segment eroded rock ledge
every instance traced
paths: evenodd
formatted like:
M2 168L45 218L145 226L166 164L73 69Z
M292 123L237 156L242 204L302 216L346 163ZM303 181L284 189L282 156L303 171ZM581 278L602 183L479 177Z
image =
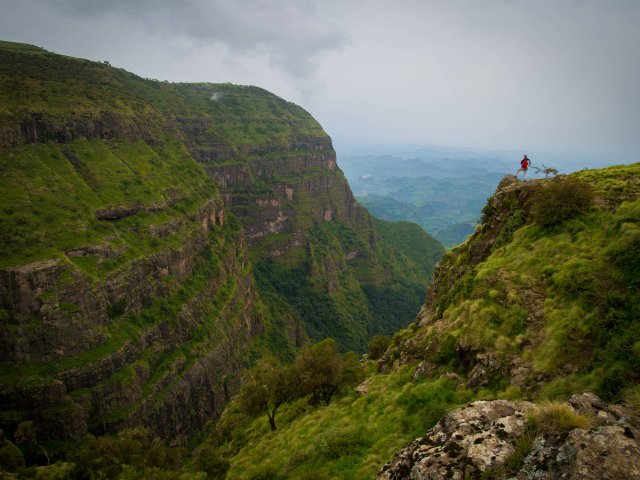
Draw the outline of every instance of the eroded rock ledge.
M590 419L591 427L559 431L542 431L534 429L528 412L537 407L533 403L501 400L474 402L447 415L423 437L419 438L397 453L393 459L382 468L377 478L387 480L413 479L428 480L450 479L455 480L479 479L550 480L562 479L575 480L637 480L640 476L640 420L636 412L620 406L608 406L595 395L587 393L572 396L568 403L570 409Z

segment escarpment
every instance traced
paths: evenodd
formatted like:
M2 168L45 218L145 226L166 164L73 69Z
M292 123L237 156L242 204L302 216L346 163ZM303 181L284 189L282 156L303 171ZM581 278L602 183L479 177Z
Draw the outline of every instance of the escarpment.
M375 334L389 334L408 323L417 309L436 260L444 251L438 243L420 230L405 229L402 234L422 247L423 256L400 251L393 245L391 227L376 225L367 211L356 203L345 177L338 167L331 139L305 110L255 87L231 87L227 85L197 85L182 84L174 86L179 94L200 99L203 108L190 116L177 115L177 126L192 157L198 160L210 177L219 185L226 208L240 220L244 229L260 292L272 308L274 317L289 319L277 329L284 330L287 338L305 338L295 333L304 330L314 341L333 336L344 350L365 351L368 338ZM385 312L376 307L381 304L388 305Z
M286 355L309 338L335 337L343 349L364 350L371 334L391 332L408 323L418 309L426 283L443 248L420 229L374 221L356 202L337 164L330 138L306 111L259 88L226 84L174 84L143 79L105 64L56 55L40 49L2 42L0 46L0 182L3 255L0 264L0 427L11 437L22 422L33 421L39 440L73 439L143 425L168 443L184 446L207 421L214 420L237 390L245 364L265 349ZM411 248L395 245L399 234Z
M238 387L251 340L264 332L243 230L234 217L228 217L217 186L182 144L182 137L169 118L134 89L157 84L99 64L44 53L26 54L0 48L3 104L10 107L2 113L2 235L3 253L0 275L0 428L11 435L22 421L33 421L39 440L80 439L87 433L102 434L141 424L170 444L184 445L208 421L216 418ZM21 88L21 96L13 96L14 85Z
M90 431L95 434L115 431L123 426L142 424L171 442L182 444L208 420L220 413L224 404L236 387L244 364L244 353L251 338L261 332L263 327L253 311L254 293L241 230L215 220L219 208L208 202L199 214L183 221L193 227L179 247L143 256L97 278L72 263L74 259L96 258L95 249L81 249L91 255L36 262L2 270L0 277L0 305L5 313L0 333L3 371L0 399L4 412L3 427L11 431L19 420L29 418L35 422L43 439L78 438Z

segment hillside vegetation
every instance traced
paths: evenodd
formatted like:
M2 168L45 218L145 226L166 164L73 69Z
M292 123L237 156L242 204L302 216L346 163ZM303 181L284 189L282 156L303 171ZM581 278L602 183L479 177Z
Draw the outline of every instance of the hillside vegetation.
M271 353L290 360L304 343L333 336L342 351L364 351L371 335L392 333L413 319L443 247L416 226L375 221L355 200L337 163L330 138L306 110L257 87L222 84L176 84L145 79L111 65L54 54L33 46L0 41L0 408L0 425L8 442L18 443L30 464L46 461L34 439L57 461L75 446L87 446L87 435L122 434L120 440L99 440L96 449L133 442L142 451L151 441L183 447L194 441L208 421L215 420L241 385L243 371L262 356ZM186 453L160 451L158 455L177 455L178 460L154 465L181 469Z
M485 223L470 240L445 257L418 322L410 329L398 335L388 353L388 362L403 361L414 357L470 375L476 385L503 385L527 395L565 396L580 389L594 391L608 400L618 400L628 391L634 390L638 382L640 334L638 322L640 303L637 286L638 268L640 164L575 173L571 178L510 184L499 190L485 207ZM576 203L576 183L590 189L594 204L566 212L567 205ZM543 202L546 206L544 212L537 206Z
M638 280L638 243L640 239L640 164L577 172L570 178L523 183L503 182L486 206L481 227L467 242L446 255L439 266L426 303L415 324L396 335L379 365L383 373L374 372L372 363L365 364L368 379L356 390L326 407L313 407L300 400L282 408L279 429L271 433L264 418L240 421L226 438L213 434L208 441L230 459L228 478L373 478L392 453L431 428L445 412L478 399L566 400L573 394L591 390L609 401L625 403L633 409L640 410L640 347ZM551 190L574 182L583 182L594 196L587 211L574 210L570 219L557 212L558 223L540 227L534 205ZM568 422L565 433L587 421L563 405L557 414L543 402L540 411L558 416L544 421L532 415L531 424L540 428L559 429L554 422ZM518 445L519 451L509 462L510 468L519 468L530 450L533 437L524 437ZM238 411L229 408L222 422L238 422Z

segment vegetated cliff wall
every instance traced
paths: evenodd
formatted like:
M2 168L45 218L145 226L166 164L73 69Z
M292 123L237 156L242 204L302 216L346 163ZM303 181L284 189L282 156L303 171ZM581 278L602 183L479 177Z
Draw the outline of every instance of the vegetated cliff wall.
M0 47L0 80L3 108L0 113L2 136L2 255L0 271L0 427L10 436L21 421L33 420L39 440L79 439L88 432L99 434L142 424L171 444L183 444L208 421L216 417L238 386L251 340L264 332L243 232L236 219L227 217L219 190L184 147L180 132L171 126L172 121L134 90L156 84L104 65L45 53L23 54Z
M244 239L238 227L224 224L221 205L209 200L194 216L181 220L196 227L181 239L178 246L141 256L105 273L84 271L68 259L90 259L96 262L118 254L107 247L90 245L65 252L67 257L39 261L0 271L0 304L3 314L0 342L2 354L2 388L0 392L3 429L10 432L24 419L34 419L41 439L79 438L89 431L95 434L115 431L123 426L143 424L168 441L182 444L208 420L216 416L237 386L249 339L262 332L262 325L253 311L254 295Z
M259 88L222 85L177 85L179 94L202 101L203 109L196 115L178 117L177 126L185 137L185 144L193 157L202 163L208 173L220 186L226 206L243 224L258 278L258 288L273 310L273 317L290 319L277 327L289 338L306 338L293 333L304 329L315 341L329 336L335 338L343 350L365 351L368 338L374 334L390 334L410 321L418 307L435 262L444 251L440 245L423 232L406 229L400 231L413 243L421 245L426 252L422 260L398 253L389 236L382 238L371 216L355 200L344 175L337 166L336 154L329 137L306 111ZM380 312L375 305L389 302L387 297L395 297L398 308L389 308L387 312Z
M382 370L397 364L418 363L418 375L430 376L452 370L465 375L469 388L508 388L526 395L566 395L590 389L610 400L616 400L637 386L640 357L638 349L637 308L639 301L634 275L640 234L638 214L640 168L635 164L598 170L578 172L569 177L523 182L506 176L485 208L482 224L466 242L446 255L439 264L425 303L415 323L395 338L381 363ZM571 202L575 182L586 184L593 195L592 205L587 211L575 213L551 225L539 225L534 209L548 195L557 195L555 209L559 211Z
M173 84L142 79L121 69L4 42L0 44L0 189L3 256L0 262L0 426L11 436L19 422L33 420L42 439L78 438L88 431L99 434L142 423L170 443L182 444L208 420L216 417L228 397L234 393L246 357L262 346L285 354L308 337L337 336L343 348L365 349L368 334L392 331L412 318L406 306L417 309L432 266L390 242L392 226L379 230L366 211L357 205L340 170L329 137L306 111L261 89L223 84ZM439 253L439 245L423 233L404 228L409 245ZM376 317L375 300L394 307ZM258 270L256 289L250 259Z

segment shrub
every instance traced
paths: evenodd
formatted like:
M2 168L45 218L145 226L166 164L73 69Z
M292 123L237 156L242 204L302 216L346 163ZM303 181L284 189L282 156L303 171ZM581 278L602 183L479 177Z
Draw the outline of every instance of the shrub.
M373 360L377 360L383 356L388 347L390 343L389 337L382 335L377 335L372 337L369 343L369 359Z
M318 446L323 455L329 459L336 459L342 457L356 454L365 449L371 445L371 434L365 429L361 427L360 428L335 431L330 431L325 437L321 439Z
M21 451L11 442L0 438L0 471L5 470L11 472L15 472L20 468L25 466L25 460Z
M589 210L593 203L593 194L589 185L579 180L569 177L556 177L545 186L537 190L532 197L533 206L532 211L534 221L539 225L543 227L550 227L561 223L566 220L573 218Z
M549 401L540 404L536 408L529 412L528 419L531 424L537 433L552 433L561 434L577 428L584 429L589 428L591 424L590 418L575 411L568 404L560 402Z
M207 478L212 479L223 479L230 467L230 462L219 454L213 446L205 444L195 450L193 456L196 469L207 473Z
M261 468L261 469L254 473L250 476L250 480L283 480L287 477L274 468L270 466L266 466Z
M494 249L507 244L511 241L515 232L526 223L526 216L524 211L520 209L515 209L503 225L494 243Z

